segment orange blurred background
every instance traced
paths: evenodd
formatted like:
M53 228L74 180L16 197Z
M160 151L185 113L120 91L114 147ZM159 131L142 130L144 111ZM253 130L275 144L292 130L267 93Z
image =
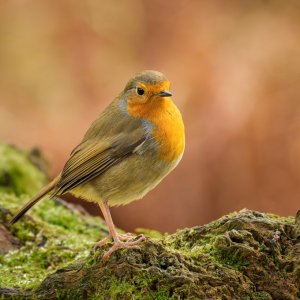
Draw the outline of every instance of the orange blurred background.
M287 215L294 215L299 207L300 185L300 9L298 1L200 1L195 0L149 1L134 0L128 1L72 0L12 0L0 1L0 140L26 148L39 147L46 155L51 165L51 177L58 173L72 150L80 140L90 124L104 108L123 88L129 78L135 73L145 69L155 69L164 73L172 82L173 98L183 113L186 126L186 152L179 167L144 199L122 207L112 209L115 222L121 228L131 230L137 226L172 232L177 228L203 224L233 210L247 208ZM88 209L98 214L97 205L90 205Z

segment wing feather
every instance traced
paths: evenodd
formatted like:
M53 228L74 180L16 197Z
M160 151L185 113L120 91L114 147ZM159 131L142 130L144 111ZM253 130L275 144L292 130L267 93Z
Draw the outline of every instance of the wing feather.
M62 172L60 180L55 191L55 194L62 194L74 188L91 180L100 175L113 166L134 153L136 148L142 145L146 139L143 131L140 130L130 135L121 136L117 136L109 140L114 141L110 143L106 141L100 141L95 139L86 141L79 145L78 148L73 151Z

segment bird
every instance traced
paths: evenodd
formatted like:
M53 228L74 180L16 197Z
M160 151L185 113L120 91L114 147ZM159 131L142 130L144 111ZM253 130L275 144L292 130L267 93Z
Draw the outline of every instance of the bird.
M102 257L107 258L116 250L122 248L139 248L138 244L144 240L145 236L135 237L131 233L121 234L117 232L110 212L110 207L123 205L142 198L159 184L178 164L182 158L185 147L185 129L181 113L172 100L172 94L170 90L170 81L159 71L147 70L136 74L129 80L124 89L108 106L90 126L79 145L75 147L60 173L17 212L9 222L11 225L18 221L28 210L47 194L51 198L69 193L76 197L87 201L96 202L100 207L109 231L108 236L94 245L94 251L113 240L113 245Z

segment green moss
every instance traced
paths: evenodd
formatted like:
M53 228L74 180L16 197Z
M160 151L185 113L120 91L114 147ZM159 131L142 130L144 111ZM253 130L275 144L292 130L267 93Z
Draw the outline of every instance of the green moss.
M22 151L19 150L14 147L2 144L0 144L0 191L7 192L12 192L19 196L23 194L33 195L46 181L46 175L40 171L31 163L30 159L30 152Z
M45 198L32 209L32 210L19 221L11 227L11 232L24 246L19 250L11 251L5 255L0 255L1 272L0 281L0 286L10 287L15 286L30 289L37 287L46 276L57 269L66 265L75 259L83 257L87 257L93 244L99 239L104 237L107 232L102 221L98 218L83 215L75 209L71 210L58 201ZM0 207L11 210L13 213L22 205L39 189L45 184L46 176L35 167L29 160L29 156L28 152L23 152L14 148L0 144ZM8 216L2 216L0 219L5 224L8 220Z
M181 253L192 259L198 260L200 256L207 254L213 259L213 256L211 256L211 253L214 248L214 242L217 237L209 233L204 233L206 232L201 233L196 229L189 229L188 235L186 231L180 231L176 234L170 235L164 235L163 239L163 243L167 248L168 250L172 251L176 250Z
M0 145L0 208L0 221L20 243L21 247L0 256L0 300L2 287L11 287L2 293L12 292L12 299L16 295L28 295L24 298L47 299L208 299L231 299L235 298L249 300L294 299L297 292L295 282L300 279L297 271L298 253L294 230L294 219L245 210L232 213L206 225L182 230L170 235L144 229L138 229L137 233L143 233L154 238L140 244L140 249L122 249L115 251L107 261L102 260L102 255L111 245L110 243L95 254L91 251L93 243L107 235L107 229L99 218L84 215L76 209L68 207L64 202L46 197L15 225L9 228L6 224L11 215L37 191L45 182L45 175L31 164L28 153L17 150L12 147ZM275 241L274 234L278 229L281 234Z
M85 297L89 299L108 299L115 300L119 299L138 300L150 300L155 299L160 300L169 299L170 292L168 287L164 286L160 286L159 282L162 278L158 278L152 274L145 272L139 272L133 276L128 272L122 274L122 277L117 277L108 270L104 276L103 275L100 282L89 282L91 294L86 294ZM71 290L63 292L58 292L55 296L59 299L82 299L83 296L81 292L77 290Z
M214 256L220 263L225 264L233 268L238 271L240 271L242 267L246 267L249 266L250 262L244 257L243 258L244 253L240 248L236 249L234 249L228 248L230 249L215 250L213 254Z
M14 236L18 238L20 242L24 243L32 241L35 241L39 230L37 226L34 221L30 218L26 217L26 219L24 218L18 222L11 228L11 232Z
M280 222L292 224L295 222L295 218L290 216L281 216L274 214L270 213L266 213L266 214L268 217L277 221L282 221Z
M272 300L272 299L271 295L268 292L262 291L258 292L253 293L252 298L250 299L259 300Z
M159 232L155 230L148 229L142 228L136 228L135 231L136 234L143 234L149 237L154 239L158 239L162 238L163 235Z
M109 279L109 285L105 287L105 292L103 293L104 288L97 291L91 299L106 299L110 297L109 299L142 299L146 300L155 299L169 299L169 291L168 287L160 287L158 283L158 279L144 272L132 278L129 273L121 279L110 274Z
M34 219L27 217L13 225L11 231L24 245L20 250L9 253L0 257L2 276L1 275L0 285L7 286L18 286L24 288L31 288L35 287L49 274L76 259L87 257L94 243L99 239L104 237L106 231L100 219L96 218L82 216L79 212L70 212L67 208L57 204L52 200L49 199L40 204L31 214ZM42 211L48 211L46 219L54 221L48 223L42 218L46 215ZM61 222L55 222L55 219L61 219ZM12 267L15 271L11 272ZM56 204L57 210L54 209Z

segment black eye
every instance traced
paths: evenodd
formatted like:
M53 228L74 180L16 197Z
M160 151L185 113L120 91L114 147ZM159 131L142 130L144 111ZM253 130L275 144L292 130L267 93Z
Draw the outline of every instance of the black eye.
M143 89L139 87L137 89L137 94L141 96L145 93L144 89Z

